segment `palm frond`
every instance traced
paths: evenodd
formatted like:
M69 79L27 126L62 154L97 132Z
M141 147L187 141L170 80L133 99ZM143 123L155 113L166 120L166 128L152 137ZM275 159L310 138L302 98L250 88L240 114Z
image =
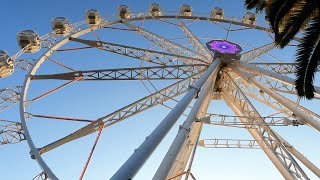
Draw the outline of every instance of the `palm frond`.
M289 11L288 17L289 15L289 17L287 22L285 22L285 26L283 31L279 34L275 36L275 42L282 48L286 46L294 37L300 30L305 24L308 19L315 13L316 7L313 1L298 1L294 6L294 10Z
M269 19L271 27L275 34L275 36L278 36L279 34L279 25L281 21L288 13L294 5L298 0L272 0L271 3L266 12L267 16Z
M262 11L265 7L265 0L245 0L245 7L250 10L252 9L256 9L257 12Z
M302 42L303 43L299 44L296 58L297 66L296 79L295 83L297 92L299 97L305 97L308 99L312 99L314 96L314 87L313 85L314 77L320 58L320 18L318 17L313 19L303 35Z

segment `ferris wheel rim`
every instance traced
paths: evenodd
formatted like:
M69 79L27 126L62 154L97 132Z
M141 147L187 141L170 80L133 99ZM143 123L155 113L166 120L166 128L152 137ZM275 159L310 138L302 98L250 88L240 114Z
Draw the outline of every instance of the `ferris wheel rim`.
M75 38L81 36L90 32L98 30L108 26L111 26L116 24L120 24L124 22L132 22L144 20L170 19L181 19L196 20L214 22L219 22L227 24L232 24L247 27L250 29L254 29L271 33L273 31L268 28L260 26L247 24L239 21L224 19L217 19L209 17L193 16L172 16L174 15L169 16L163 15L165 16L146 16L136 17L128 19L121 19L108 22L104 22L104 23L76 31L71 33L55 44L40 56L26 76L21 90L19 106L21 123L24 133L32 154L35 158L40 166L47 175L52 179L58 179L47 164L43 159L40 154L38 149L35 145L29 133L28 127L26 121L26 103L27 103L26 99L29 86L31 81L30 77L35 74L40 67L42 63L58 49L65 44L71 41L68 39L71 37ZM297 37L295 40L299 41L301 39Z

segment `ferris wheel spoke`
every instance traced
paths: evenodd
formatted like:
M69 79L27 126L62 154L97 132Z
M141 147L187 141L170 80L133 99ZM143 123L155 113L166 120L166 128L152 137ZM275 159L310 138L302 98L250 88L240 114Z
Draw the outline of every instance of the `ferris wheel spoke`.
M276 46L274 42L267 44L260 47L255 48L247 52L242 53L241 56L240 61L247 62L249 62L255 59L256 58L260 57L262 55L275 48Z
M163 49L167 51L176 55L189 57L181 60L185 62L184 63L188 64L192 64L195 63L189 60L190 59L195 58L200 60L204 63L206 63L207 59L208 58L196 52L178 44L167 39L156 34L139 27L136 26L125 22L122 23L134 30L142 36L149 40Z
M98 133L92 148L91 150L88 158L81 174L79 180L82 180L88 166L90 162L91 158L93 154L99 139L102 131L103 131L103 126L102 124L99 128Z
M199 75L195 75L184 80L182 80L141 99L114 112L105 116L104 116L82 128L58 140L43 147L39 149L40 155L47 152L62 145L90 134L98 130L98 129L102 123L104 127L108 127L119 122L144 111L159 104L161 104L175 97L184 93L188 90L189 86L195 84L195 79Z
M241 78L235 78L235 75L231 73L228 75L231 75L234 79L234 80L241 89L244 94L266 105L276 110L289 116L291 116L291 114L288 109L284 108L280 103L276 101L267 94L264 93L259 90L258 88Z
M63 64L63 63L57 61L47 56L46 55L47 60L48 60L52 62L57 65L69 70L70 71L76 71L76 70Z
M77 81L81 79L83 77L80 77L76 78L70 81L59 86L44 93L28 101L26 102L28 102L27 105L28 106L32 103L42 98L48 96L46 95L52 94L52 93L57 91Z
M247 83L244 79L237 78L235 81L241 88L243 92L243 93L260 102L278 111L287 115L292 118L296 119L302 123L291 110L284 106L278 101L276 100L268 94L263 92L259 88L252 84ZM288 99L285 100L307 114L314 119L320 122L320 115L317 114L292 101ZM272 89L272 87L268 87L268 83L263 83L261 84L266 85L269 89Z
M240 62L239 65L239 67L243 69L248 70L253 73L256 74L260 74L271 77L272 78L277 80L282 81L282 82L292 86L295 86L295 80L291 78L284 75L272 72L265 69L260 68L251 64ZM320 96L320 87L316 86L314 86L315 92L316 95Z
M0 145L9 144L15 144L24 140L25 140L25 137L22 130L21 123L10 121L4 120L0 120Z
M110 69L100 70L76 71L73 72L56 74L40 75L35 75L31 76L31 80L55 79L64 80L72 80L81 77L81 81L92 80L165 80L180 79L184 79L204 71L208 66L203 64L194 64L190 65L184 65L162 66L147 67L129 68Z
M284 83L283 82L276 79L273 79L268 76L261 75L257 75L256 77L258 80L260 82L267 86L271 89L278 92L290 94L294 95L298 98L297 93L295 88L294 85L290 84ZM314 100L315 99L320 99L320 98L319 94L315 94Z
M249 65L253 65L266 70L275 72L282 75L293 74L296 72L295 68L296 70L297 63L248 63ZM319 65L316 70L318 73L320 70L320 65Z
M290 74L296 73L295 72L295 68L297 64L295 63L248 63L251 65L257 66L257 67L268 70L268 71L272 71L277 73L285 75ZM319 70L320 66L318 69Z
M28 118L38 118L53 119L57 120L72 121L83 122L90 123L95 121L93 120L84 119L78 118L69 117L55 116L43 115L28 113L30 112L25 112L25 117Z
M184 33L187 38L188 38L190 44L191 44L198 54L200 54L206 57L207 58L207 62L211 62L213 58L211 54L206 48L200 41L187 27L182 21L178 20L179 22L179 26Z
M233 71L237 73L241 78L246 80L247 82L251 83L258 88L264 93L268 94L271 98L278 102L287 109L291 111L298 119L300 121L319 131L320 131L320 121L315 117L319 117L318 116L313 116L310 112L310 111L305 108L286 98L276 93L267 87L265 86L244 70L241 69L237 67L232 66Z
M252 104L233 80L227 73L223 73L222 77L221 85L222 95L225 101L238 116L249 116L254 118L258 118L258 120L251 119L252 122L256 121L261 122L266 124L263 126L256 126L254 129L250 128L247 129L253 137L259 144L261 148L275 165L281 173L286 179L309 179L305 173L297 163L278 138L270 127L268 126ZM240 118L241 121L246 122L245 118ZM269 148L264 148L266 146Z
M70 40L84 44L106 51L126 56L145 61L161 65L175 65L179 64L178 58L179 59L184 60L188 60L189 64L199 64L203 63L203 60L191 57L189 57L177 54L173 54L157 51L150 50L146 49L123 45L112 43L110 43L99 41L88 40L76 38L70 38Z

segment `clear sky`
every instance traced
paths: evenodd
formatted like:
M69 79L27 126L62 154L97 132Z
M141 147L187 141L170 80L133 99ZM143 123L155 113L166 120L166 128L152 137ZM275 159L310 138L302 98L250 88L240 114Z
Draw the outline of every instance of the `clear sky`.
M153 1L134 0L95 0L91 1L77 0L61 0L49 1L31 0L27 1L13 0L3 0L1 4L2 9L0 13L1 18L0 49L4 49L12 55L19 50L16 40L16 32L27 29L32 29L43 35L51 31L51 18L61 16L67 17L72 23L84 20L84 12L88 9L97 9L105 18L116 14L117 8L120 4L127 4L133 12L147 11L149 6ZM148 95L149 93L140 81L98 81L96 82L77 82L61 90L34 103L28 108L28 112L36 114L83 118L88 119L96 119ZM153 130L170 110L163 106L158 106L106 129L102 133L98 144L84 179L109 179L113 174ZM199 180L224 179L228 180L235 179L257 180L284 179L266 156L261 150L231 149L206 149L198 147L192 172ZM43 156L44 159L60 179L78 179L94 141L96 133L49 152ZM140 66L140 61L94 49L53 54L52 58L73 68L79 70L101 69ZM18 144L0 146L0 180L31 179L42 171L36 162L30 158L28 145L25 141ZM85 125L84 123L33 118L28 120L29 131L37 147L41 147ZM319 133L308 127L279 127L274 129L317 165L320 166L320 154ZM225 8L225 16L241 18L246 11L241 0L174 0L157 1L165 11L178 10L181 4L190 4L195 12L209 13L214 6ZM181 117L168 135L141 170L136 177L137 180L146 180L152 178L166 152L178 130L178 126L184 121L185 117ZM105 41L145 48L151 48L152 44L133 32L104 29L97 32L100 38ZM242 44L244 51L250 50L250 46L258 46L272 41L266 33L249 30L231 33L229 39ZM207 138L217 138L252 139L245 129L205 126L200 139ZM196 22L189 27L204 43L214 38L223 40L226 36L225 31L211 23ZM164 23L152 21L144 23L143 27L169 39L183 37L183 33L177 28ZM50 80L32 82L30 88L27 99L31 99L65 82ZM0 79L0 89L11 85L22 85L26 71L16 71L14 75L5 79ZM37 74L47 74L67 71L51 62L44 62ZM211 102L209 113L233 114L222 101ZM0 119L19 121L18 105L0 113ZM274 50L271 54L285 61L292 61L294 53L294 48L288 48L283 51ZM319 114L319 101L302 101L301 103ZM274 112L265 106L257 103L257 108L262 115L267 115ZM156 88L160 89L176 81L154 81ZM44 50L37 53L24 55L24 58L38 58ZM83 45L71 43L63 47L78 47ZM94 35L90 33L82 38L95 39ZM173 107L176 103L170 100L166 105ZM317 179L314 175L306 170L311 179ZM186 40L176 40L177 43L185 44ZM263 16L259 15L258 20L264 22ZM150 84L146 85L154 92ZM319 77L315 83L319 85ZM271 61L271 57L264 57ZM145 67L153 64L144 64ZM141 21L134 24L140 25ZM229 26L220 24L225 27Z

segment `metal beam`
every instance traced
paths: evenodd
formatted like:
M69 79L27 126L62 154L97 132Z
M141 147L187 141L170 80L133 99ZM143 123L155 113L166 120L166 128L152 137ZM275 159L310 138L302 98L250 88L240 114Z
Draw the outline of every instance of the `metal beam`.
M149 40L163 49L169 52L177 55L189 57L186 59L180 59L183 60L185 63L190 64L194 64L196 63L191 61L192 58L201 59L203 63L207 61L207 57L204 56L196 52L178 44L167 39L149 31L131 24L127 23L128 22L123 22L123 24L124 24L133 30L138 33L142 36Z
M267 44L260 47L258 47L249 51L242 53L241 56L240 61L247 62L249 62L255 59L256 58L257 58L271 50L275 48L276 47L275 43L272 42L272 43Z
M179 22L179 26L181 29L185 34L185 35L188 39L190 44L191 44L198 54L200 54L206 57L207 58L207 62L211 62L213 58L213 57L209 51L207 49L200 41L187 27L182 21L178 20Z
M183 64L177 59L186 60L187 60L188 64L199 64L203 63L203 60L191 57L187 57L182 55L163 52L151 50L140 48L129 46L112 43L111 43L100 41L87 40L83 39L69 37L70 41L78 42L93 47L106 51L138 59L156 64L163 65L176 65Z
M34 75L30 77L33 80L53 79L66 80L72 80L76 78L81 77L80 81L93 80L165 80L180 79L184 79L199 73L205 70L209 66L202 64L196 64L194 65L180 65L166 66L144 67L130 68L108 69L95 70L81 71L76 71L65 73L56 74L40 75Z
M4 120L0 120L0 145L9 144L15 144L25 140L25 139L22 128L20 123L16 122L8 121Z
M269 71L265 69L255 66L254 65L242 62L241 61L238 65L239 67L243 69L248 70L253 73L258 75L260 74L271 77L272 78L283 82L293 86L295 85L295 81L294 79L277 73ZM320 87L316 86L314 86L315 92L319 97L320 95Z
M247 116L232 116L224 115L208 114L208 116L204 118L196 120L206 124L220 126L244 127L248 128L248 125L261 126L263 126L267 124L269 126L287 126L291 125L295 126L302 125L297 121L291 120L286 117L260 117L266 122L254 121L260 119L258 118ZM244 122L240 121L240 118L247 120Z
M276 101L278 102L287 109L294 113L299 119L298 120L312 127L318 131L320 131L320 122L316 120L311 116L310 115L306 109L290 100L276 93L270 89L265 86L254 78L253 76L242 69L239 68L235 66L232 66L232 69L243 79L252 84L267 94Z
M104 124L104 127L108 127L123 120L146 110L157 105L167 101L173 98L186 92L189 86L191 86L195 83L197 75L180 81L174 84L162 89L139 100L109 114L100 118L97 120L70 134L62 138L39 149L40 154L42 154L60 146L71 141L75 140L90 134L94 132L98 131L101 124Z
M217 69L220 63L220 59L216 59L202 75L199 79L194 86L190 86L189 90L184 96L163 120L146 139L134 152L129 158L119 169L111 178L111 180L128 179L133 179L136 174L145 162L157 147L178 119L187 107L188 105L197 94L200 90L203 85L211 75L215 69Z
M296 91L295 86L291 84L286 83L276 79L274 79L268 76L262 75L257 75L256 78L257 80L267 86L271 89L277 92L291 94L296 96L297 97L298 97ZM316 93L314 99L320 99L320 95Z
M258 101L276 110L280 113L285 114L289 117L286 118L292 119L292 118L298 121L300 121L297 117L292 111L285 107L283 105L268 94L261 90L259 88L252 84L241 78L235 78L235 75L231 75L234 77L234 80L242 90L244 94L245 94ZM310 116L318 120L319 121L320 120L320 116L317 114L292 101L290 99L286 99L286 101L300 109L306 113ZM259 82L266 86L270 89L272 90L271 86L269 87L270 84L266 81L267 82ZM229 73L232 74L234 73Z
M212 139L203 139L199 141L198 145L205 148L236 148L255 149L261 149L260 144L264 144L262 140L259 140L259 142L256 140L252 140L234 139L222 139L214 138ZM266 145L264 148L268 148Z
M249 128L247 129L254 139L258 142L260 146L266 154L278 169L283 176L287 179L309 179L308 177L279 140L277 137L267 124L264 126L257 126L254 128ZM252 121L258 121L264 123L263 119L237 85L233 80L227 73L223 73L221 79L221 83L220 87L222 92L223 97L228 105L234 111L237 116L250 116L254 117ZM246 122L245 118L240 118L241 122ZM262 139L263 143L260 143ZM259 118L259 120L254 119ZM266 146L269 148L264 148Z
M296 72L296 69L297 63L249 63L250 65L254 65L260 68L265 69L269 71L271 71L284 75L288 74L292 74ZM317 71L320 71L320 64L317 69Z
M196 118L200 118L204 113L205 115L206 111L199 111L202 110L206 110L206 109L208 102L211 98L211 92L212 87L215 83L217 76L218 70L219 72L220 67L216 67L212 74L203 86L203 87L199 96L189 114L186 119L183 123L179 128L178 133L172 143L169 149L161 163L153 178L154 180L163 179L167 178L169 172L173 165L176 158L189 134L190 130L191 127Z
M204 148L235 148L254 149L261 149L261 148L259 144L256 140L252 140L232 139L219 139L215 138L213 139L203 139L199 141L198 146L200 146ZM292 155L293 155L301 162L310 170L316 175L320 178L320 169L317 167L310 161L291 145L286 141L278 134L274 132L281 142ZM268 148L267 146L263 148Z
M203 124L202 122L198 122L194 121L191 127L189 135L185 141L184 142L169 172L168 177L172 177L181 172L185 169L188 162L190 156L200 134ZM199 111L200 113L197 118L203 118L206 114L209 105L211 101L209 95L204 101L204 105L202 106L201 107ZM212 94L212 89L211 92Z
M275 133L279 139L289 152L293 155L301 162L311 171L320 178L320 169L317 167L309 160L302 154L293 146L284 139L278 134L275 131Z
M256 66L260 68L266 69L266 70L275 72L277 73L286 75L287 74L291 74L295 73L295 68L297 64L295 63L249 63L249 64Z

